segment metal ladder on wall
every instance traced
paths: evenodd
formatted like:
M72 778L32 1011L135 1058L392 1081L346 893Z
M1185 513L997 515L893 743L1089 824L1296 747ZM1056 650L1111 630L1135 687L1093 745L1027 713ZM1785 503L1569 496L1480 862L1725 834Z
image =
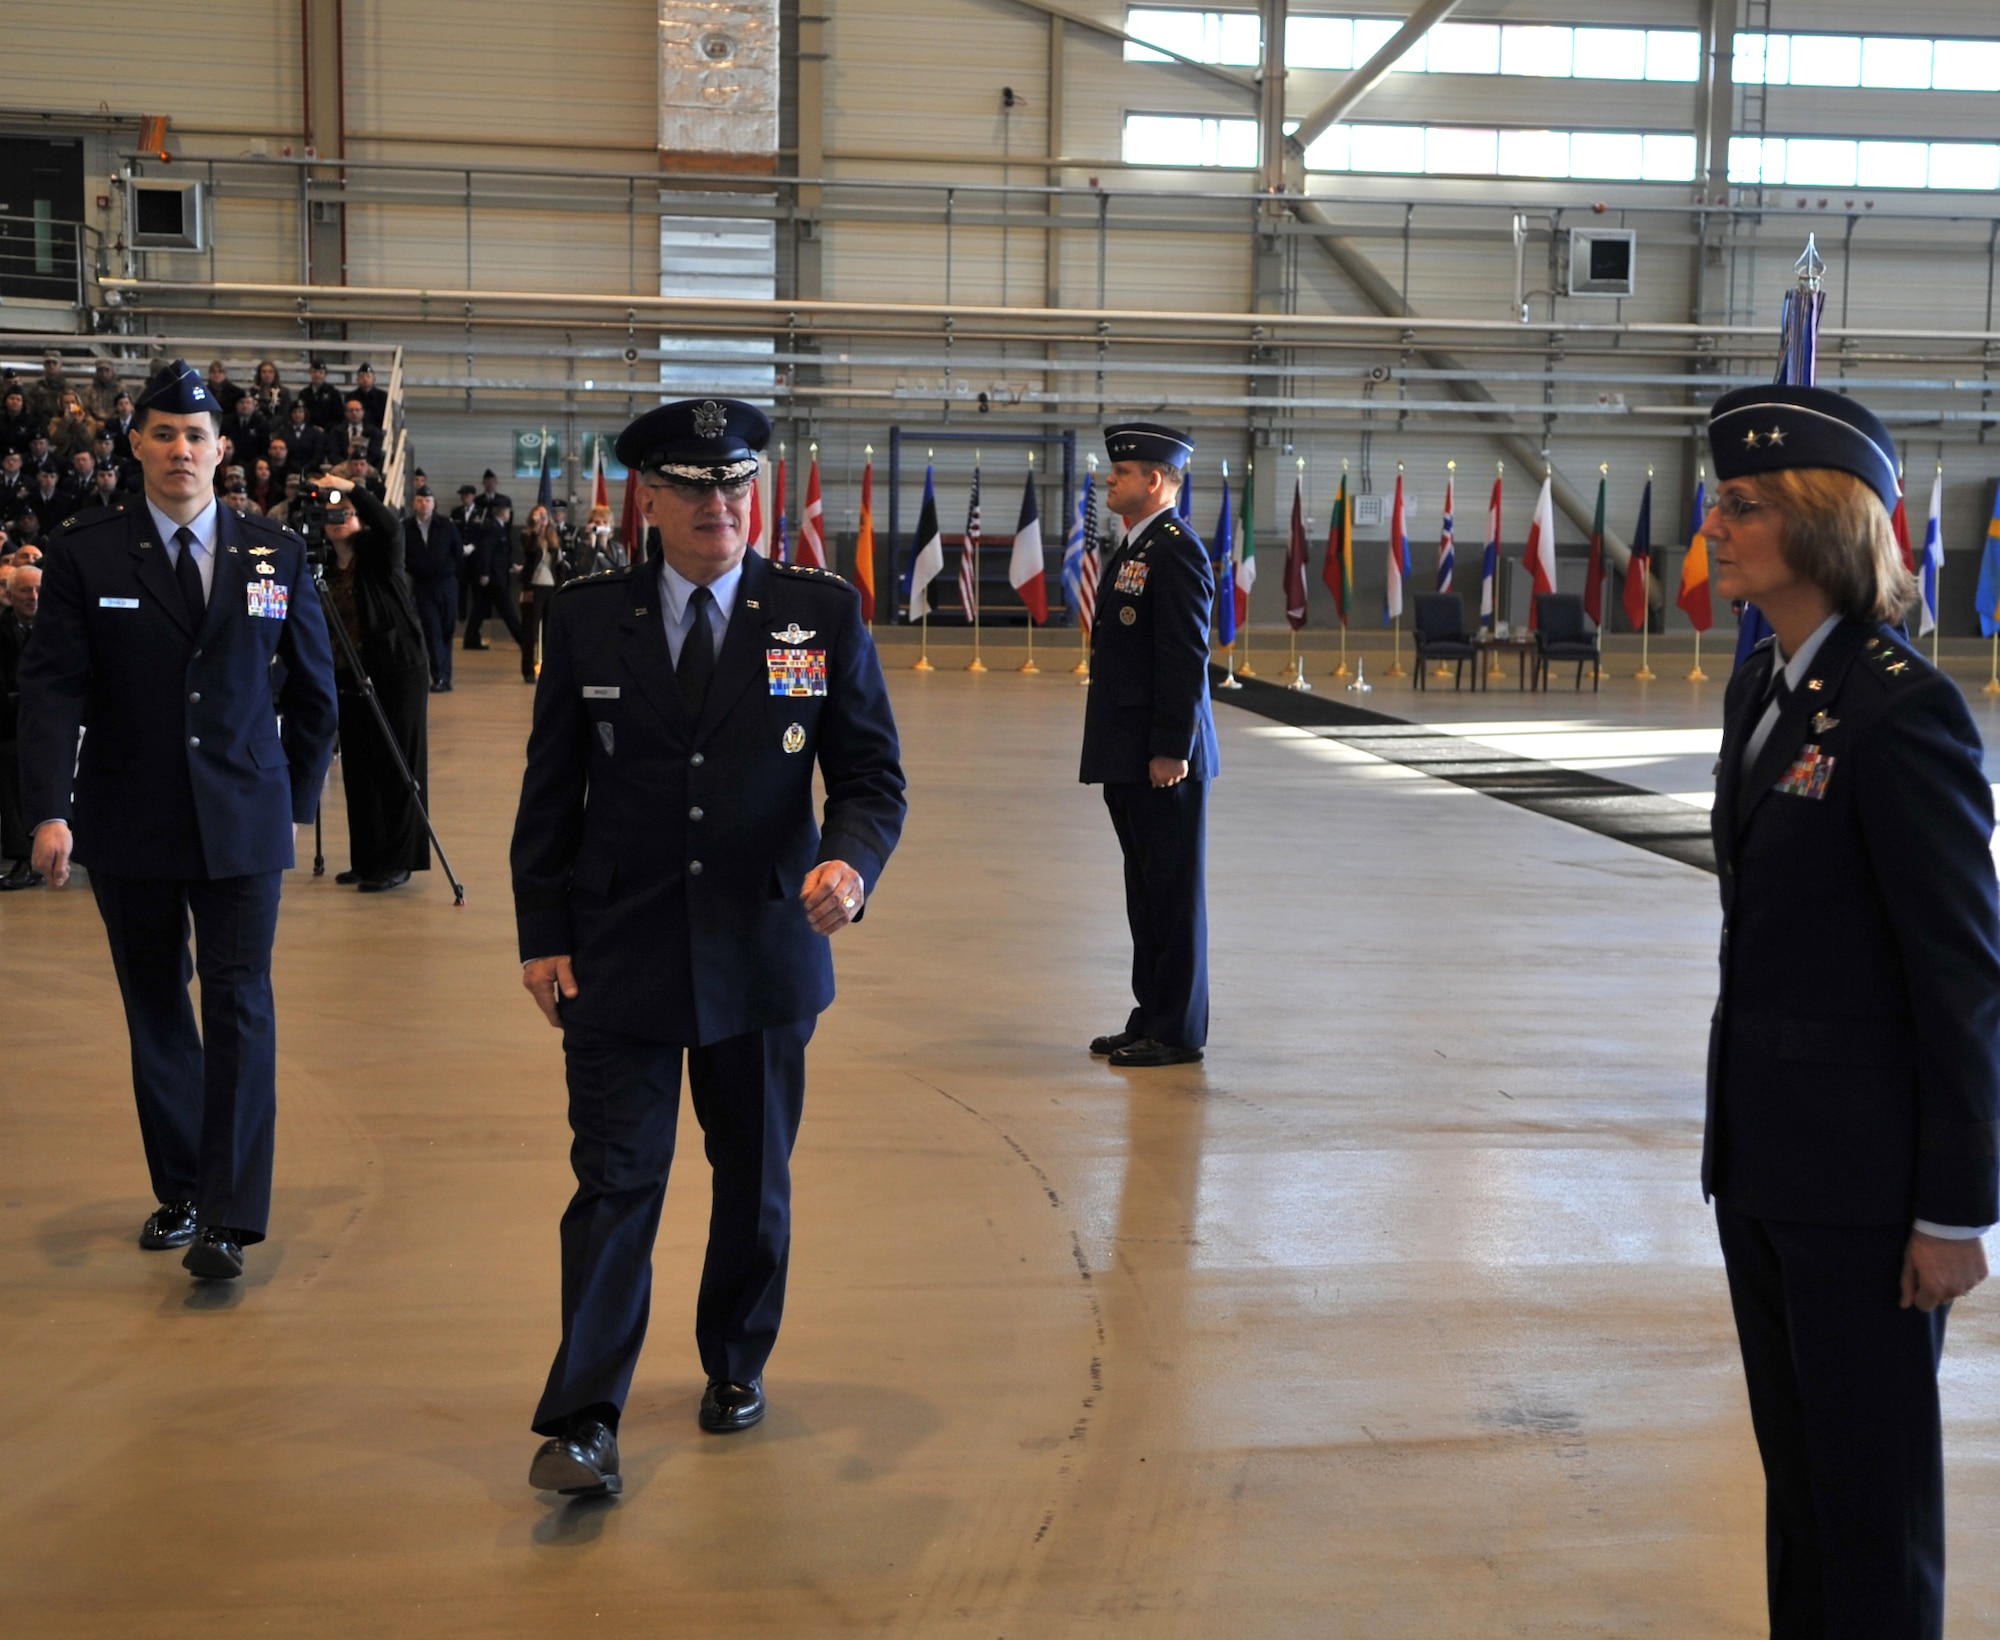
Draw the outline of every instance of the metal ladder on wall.
M1738 200L1745 209L1732 217L1732 248L1728 288L1728 322L1746 324L1755 323L1758 262L1757 236L1766 204L1766 188L1762 178L1762 143L1768 129L1768 88L1762 74L1755 84L1735 84L1739 110L1732 126L1735 134L1758 141L1760 160L1757 181L1744 189ZM1770 36L1772 0L1743 0L1738 32Z

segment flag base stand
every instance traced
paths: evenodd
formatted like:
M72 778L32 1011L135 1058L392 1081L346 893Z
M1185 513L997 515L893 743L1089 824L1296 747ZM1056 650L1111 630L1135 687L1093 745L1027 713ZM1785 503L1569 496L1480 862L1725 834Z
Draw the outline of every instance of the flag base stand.
M984 673L989 670L977 653L964 669L970 673Z
M1291 690L1301 692L1313 692L1313 686L1305 676L1304 656L1298 656L1296 662L1295 675L1286 687Z
M1039 674L1040 669L1030 657L1018 670L1021 674Z
M1686 681L1695 682L1703 682L1708 681L1708 675L1697 664L1686 676Z
M929 672L935 670L934 666L928 659L927 655L921 654L919 659L912 665L911 670L919 672Z
M1982 688L1982 693L1989 695L2000 695L2000 679L1990 679Z
M1242 687L1235 674L1233 650L1225 650L1225 661L1227 669L1225 679L1216 685L1217 689L1239 691Z
M1025 661L1018 671L1023 674L1039 674L1040 668L1035 664L1033 641L1034 625L1031 612L1031 618L1027 630L1027 652Z
M1400 679L1408 675L1400 664L1400 623L1393 628L1394 635L1391 667L1385 676L1391 679Z
M1346 678L1350 676L1350 669L1347 663L1346 636L1345 622L1343 617L1340 639L1339 661L1335 668L1330 671L1329 676L1337 678Z
M1456 675L1452 667L1444 663L1439 663L1433 670L1430 676L1434 679L1451 679Z
M919 672L932 672L934 668L928 657L928 616L926 608L921 621L920 656L910 669Z
M1355 679L1346 686L1347 692L1367 693L1372 692L1372 685L1365 680L1365 666L1362 660L1357 659L1355 670Z
M1656 681L1657 675L1647 666L1643 666L1633 674L1634 680L1644 682Z

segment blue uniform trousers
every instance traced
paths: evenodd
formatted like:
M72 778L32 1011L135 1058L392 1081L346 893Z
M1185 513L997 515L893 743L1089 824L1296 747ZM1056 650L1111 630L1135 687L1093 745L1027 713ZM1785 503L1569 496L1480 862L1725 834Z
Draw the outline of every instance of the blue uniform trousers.
M790 1158L802 1114L805 1050L817 1022L812 1018L689 1049L572 1024L563 1032L576 1191L561 1221L562 1339L534 1420L537 1433L560 1434L569 1415L600 1405L623 1408L638 1360L649 1316L653 1248L675 1146L682 1059L712 1174L712 1211L694 1327L700 1360L709 1377L741 1382L759 1377L778 1337L790 1245Z
M95 900L105 924L127 1019L138 1113L153 1190L160 1201L193 1200L202 1224L236 1228L246 1244L263 1240L269 1219L275 1122L275 1017L270 968L283 874L275 871L231 878L178 880L89 874ZM199 1032L188 987L196 973L202 982Z
M1772 1640L1938 1640L1943 1631L1945 1530L1938 1371L1949 1305L1927 1313L1897 1307L1907 1227L1812 1225L1757 1219L1732 1211L1718 1197L1715 1206L1757 1439L1766 1474L1767 1585Z
M1134 950L1132 984L1135 1002L1125 1029L1174 1047L1202 1047L1207 1039L1209 1011L1205 893L1205 780L1189 779L1158 789L1145 782L1106 782L1103 793L1123 854L1127 910Z
M454 578L416 583L414 590L414 598L422 625L430 662L432 683L449 683L452 678L452 645L456 624L460 591L458 581Z

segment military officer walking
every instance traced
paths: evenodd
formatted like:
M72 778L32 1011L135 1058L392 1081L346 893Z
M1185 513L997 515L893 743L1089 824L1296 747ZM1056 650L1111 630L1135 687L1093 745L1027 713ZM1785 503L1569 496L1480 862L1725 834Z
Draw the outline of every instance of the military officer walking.
M694 1329L707 1384L698 1423L714 1434L747 1429L765 1415L762 1373L779 1331L790 1245L790 1158L803 1106L805 1048L834 991L829 936L859 917L901 832L906 804L898 741L879 663L854 590L829 573L745 555L752 488L771 424L755 406L724 399L663 405L627 427L615 448L640 485L640 508L662 542L662 558L567 584L550 604L512 860L523 982L564 1042L577 1189L562 1220L562 1338L533 1425L547 1439L531 1465L532 1486L577 1495L620 1490L616 1431L647 1327L653 1246L674 1148L683 1062L713 1175L713 1206ZM826 787L823 831L812 814L815 764Z
M1176 429L1144 422L1107 428L1106 504L1125 521L1124 538L1103 565L1091 638L1091 684L1086 709L1080 780L1101 784L1123 855L1127 910L1133 944L1133 1006L1123 1030L1093 1039L1090 1050L1122 1068L1163 1066L1201 1060L1208 1029L1205 888L1205 804L1207 785L1220 771L1208 683L1208 630L1214 591L1213 573L1203 544L1174 511L1193 445Z
M230 1279L242 1273L245 1246L266 1238L272 1179L276 1058L271 959L283 872L295 862L293 825L313 819L338 720L328 635L299 538L273 521L219 507L212 488L222 410L197 372L178 359L155 375L136 403L132 436L144 477L143 505L90 513L63 527L47 560L36 633L21 662L20 732L24 806L34 831L34 866L62 887L74 861L88 867L126 1011L141 1131L158 1206L140 1233L143 1248L187 1247L183 1263L199 1278ZM272 660L285 661L284 700L273 702ZM200 1030L187 986L194 973L201 978Z

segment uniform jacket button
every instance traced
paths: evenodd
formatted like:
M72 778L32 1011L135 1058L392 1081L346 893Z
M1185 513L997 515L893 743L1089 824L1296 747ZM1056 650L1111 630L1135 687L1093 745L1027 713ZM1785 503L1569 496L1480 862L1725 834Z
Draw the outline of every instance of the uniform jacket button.
M704 812L701 807L695 806L690 809L689 814L689 818L694 821L701 821L704 817Z
M189 699L191 703L199 703L202 697L200 691L195 691L190 694Z
M696 860L689 863L688 871L691 876L699 876L703 870L702 862Z
M190 736L189 741L190 746L198 748L201 743L199 736Z
M705 759L703 754L697 752L691 755L690 762L691 766L699 767L703 765Z

